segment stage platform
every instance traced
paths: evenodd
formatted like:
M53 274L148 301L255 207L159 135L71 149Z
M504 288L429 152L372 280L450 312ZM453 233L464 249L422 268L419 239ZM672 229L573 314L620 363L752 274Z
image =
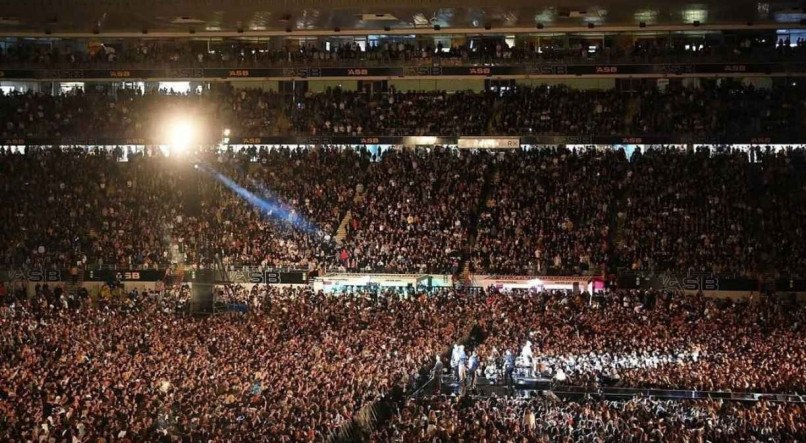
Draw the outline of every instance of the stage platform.
M548 378L522 377L513 377L513 388L515 393L528 391L530 392L548 390L552 389L552 380ZM478 377L476 385L476 389L481 392L495 393L502 396L506 391L507 387L500 378L494 381L482 377ZM458 394L462 391L462 387L459 382L453 375L442 376L442 392L450 394Z
M545 395L555 395L560 398L576 400L589 396L614 400L625 400L638 396L669 400L714 399L720 399L728 401L738 401L753 402L761 400L779 402L806 403L806 395L742 392L653 389L641 389L617 387L588 388L555 383L549 378L514 377L511 390L499 380L495 383L483 377L478 378L475 389L464 387L451 375L444 375L442 379L440 393L450 395L471 395L484 397L495 396L504 396L524 398ZM419 391L419 395L427 395L436 393L438 387L433 379Z

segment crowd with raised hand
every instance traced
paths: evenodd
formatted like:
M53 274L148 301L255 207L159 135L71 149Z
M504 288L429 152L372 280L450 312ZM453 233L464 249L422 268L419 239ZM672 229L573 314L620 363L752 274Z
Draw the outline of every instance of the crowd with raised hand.
M607 400L590 398L564 401L554 397L538 397L526 399L504 398L458 398L446 396L432 396L421 400L408 402L394 418L373 434L371 442L406 443L424 441L470 441L489 443L501 441L525 442L632 442L655 441L768 441L795 442L800 440L806 432L802 418L806 411L804 404L764 402L748 404L718 400L686 400L666 401L649 398L635 398L628 400Z
M411 391L434 363L434 358L478 326L482 343L472 348L484 362L530 340L537 371L562 369L567 375L565 383L590 387L603 383L632 387L763 392L801 392L806 385L803 306L765 300L745 304L658 292L615 291L591 296L566 292L484 291L469 294L445 288L428 292L354 291L326 294L309 289L260 286L229 288L230 301L247 304L248 311L198 319L184 315L187 293L178 288L161 291L132 289L108 299L89 294L77 295L43 286L29 296L22 289L0 300L0 437L9 441L172 441L181 438L227 441L322 441L353 419L362 407L397 390ZM374 441L421 441L425 439L492 441L514 438L538 441L568 438L611 441L628 432L631 438L745 438L791 438L803 435L802 405L761 403L752 406L708 400L668 402L638 398L626 402L533 400L460 400L436 396L408 404L373 436Z
M516 355L522 354L522 348L529 342L534 359L528 363L529 369L550 379L561 371L570 385L592 386L607 385L648 388L692 389L704 391L723 390L746 392L802 392L806 385L806 368L796 363L806 357L806 328L806 309L800 305L763 300L737 302L653 291L620 291L598 294L592 297L546 292L523 291L490 294L487 301L490 315L483 325L486 338L477 350L481 360L492 364L508 351Z
M231 314L198 320L161 308L153 291L132 292L125 301L98 309L87 301L74 309L48 305L42 298L0 305L0 380L0 437L5 441L173 441L180 439L215 441L322 441L354 416L362 406L397 389L408 389L420 370L462 333L470 300L450 292L404 297L386 293L376 299L364 293L327 296L304 289L269 289L264 308L247 314Z

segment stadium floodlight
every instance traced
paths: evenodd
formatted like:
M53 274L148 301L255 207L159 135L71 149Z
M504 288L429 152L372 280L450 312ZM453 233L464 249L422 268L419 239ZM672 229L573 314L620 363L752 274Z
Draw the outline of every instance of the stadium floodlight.
M197 135L195 126L192 121L185 119L177 119L168 123L165 136L170 148L173 153L182 154L187 152L196 139Z
M229 137L231 133L231 130L229 128L225 128L223 132L224 137Z

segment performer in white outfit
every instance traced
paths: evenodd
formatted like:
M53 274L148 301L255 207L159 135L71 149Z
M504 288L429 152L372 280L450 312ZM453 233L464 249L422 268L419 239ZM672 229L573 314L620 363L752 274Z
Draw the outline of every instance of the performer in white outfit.
M532 345L531 341L527 341L525 345L523 346L522 351L519 357L520 365L527 374L527 376L533 376L533 358ZM532 372L531 374L528 372Z
M525 345L524 345L522 349L521 356L523 358L528 362L526 363L531 363L533 356L532 348L532 343L531 341L527 341Z
M459 354L459 344L454 344L451 356L450 362L450 366L453 374L458 377Z

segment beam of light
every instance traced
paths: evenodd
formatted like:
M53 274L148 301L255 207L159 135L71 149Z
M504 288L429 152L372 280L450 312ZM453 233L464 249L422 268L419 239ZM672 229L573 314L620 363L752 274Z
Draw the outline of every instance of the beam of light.
M248 177L249 185L255 189L260 192L264 199L274 200L275 199L279 201L279 196L274 192L263 184L257 181L250 177Z
M277 199L272 200L264 199L240 185L230 178L206 164L198 163L196 168L209 174L254 208L258 209L261 214L282 223L287 224L308 234L313 234L324 235L317 227L295 211L293 208L289 208Z

